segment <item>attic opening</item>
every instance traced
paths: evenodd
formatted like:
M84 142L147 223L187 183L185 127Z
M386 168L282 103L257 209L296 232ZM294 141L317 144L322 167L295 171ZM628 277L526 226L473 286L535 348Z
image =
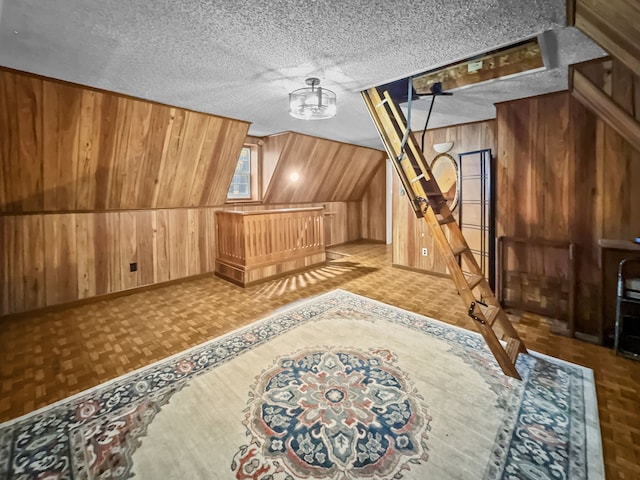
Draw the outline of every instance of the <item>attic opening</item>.
M417 100L423 95L431 94L434 85L441 84L441 91L449 91L483 83L541 71L551 66L549 60L545 61L545 57L550 58L545 52L545 46L550 47L549 35L545 33L537 37L512 44L412 76L403 78L378 87L379 91L387 90L393 99L400 103L408 103L408 93L407 82L412 79L412 100Z

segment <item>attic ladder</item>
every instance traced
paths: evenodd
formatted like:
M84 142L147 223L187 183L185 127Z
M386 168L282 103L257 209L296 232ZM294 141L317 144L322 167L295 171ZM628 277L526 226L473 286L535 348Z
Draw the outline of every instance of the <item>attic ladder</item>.
M411 201L417 216L425 219L437 246L444 258L452 278L474 324L483 337L504 373L516 379L521 379L515 365L519 353L527 353L525 346L493 293L465 239L455 218L452 214L412 133L407 131L407 123L403 113L386 90L382 97L375 87L362 92L364 100L407 194ZM466 276L461 267L462 262L470 273Z

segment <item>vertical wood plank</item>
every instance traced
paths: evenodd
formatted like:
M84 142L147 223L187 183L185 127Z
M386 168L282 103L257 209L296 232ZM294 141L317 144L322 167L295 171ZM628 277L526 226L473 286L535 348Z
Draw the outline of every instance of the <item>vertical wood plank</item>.
M19 141L20 137L19 130L17 99L17 83L15 75L4 75L2 85L3 89L2 96L5 106L2 110L3 114L2 121L3 119L2 127L4 131L3 141L0 144L2 151L2 178L0 181L2 184L2 194L3 198L2 210L8 212L22 212L23 208L20 196L20 180L21 182L19 155L20 150Z
M187 218L186 240L187 244L186 248L187 258L187 276L195 275L202 273L201 269L201 254L203 254L199 248L200 238L199 213L197 209L188 209L183 211Z
M98 165L99 136L94 134L100 124L99 119L100 110L99 101L103 96L94 91L86 90L82 92L80 111L80 120L78 131L78 144L77 151L78 175L75 193L76 207L81 210L89 210L94 208L96 204L96 173Z
M119 291L123 290L122 279L121 247L120 226L120 218L118 212L106 212L106 218L107 236L105 240L108 257L108 293Z
M110 255L109 250L110 246L109 237L110 233L109 230L108 217L113 214L105 213L93 213L90 217L93 222L93 246L95 270L92 273L95 278L95 291L96 295L102 295L110 292Z
M113 170L112 165L118 158L117 153L116 136L117 132L116 127L117 119L119 115L119 107L120 99L115 96L108 95L101 98L101 102L96 102L96 106L100 112L99 127L92 132L92 144L97 146L97 169L95 175L95 208L99 210L107 209L110 205L110 199L111 185L116 174Z
M6 237L10 228L11 218L13 217L0 216L0 264L2 267L0 277L0 315L5 315L11 312L11 309L9 304L10 294L10 287L9 264L10 254L8 250L9 242Z
M46 301L47 305L55 305L60 303L69 302L77 299L78 284L77 267L77 254L76 235L75 214L44 215L45 231L45 277Z
M107 209L118 209L122 208L122 196L127 184L132 181L132 165L128 155L133 108L133 103L124 98L118 98L118 113L114 123L113 155L110 166L110 180L107 201Z
M188 228L186 210L180 209L167 210L168 222L169 254L169 273L170 279L177 279L186 277L188 275L187 236Z
M135 211L136 247L136 257L138 265L137 280L137 286L150 285L154 283L154 278L155 262L154 257L153 224L154 212L149 210Z
M96 235L93 214L84 213L86 214L76 214L76 232L78 289L77 298L81 299L93 297L97 294L96 279L98 268L96 264L96 260L95 243L94 239Z
M24 270L22 250L23 240L22 217L7 217L6 225L7 229L5 239L5 244L7 259L5 264L6 268L5 272L3 276L7 276L8 298L7 307L9 311L21 311L25 308L23 279L24 277Z
M153 248L155 261L154 266L154 283L158 283L170 280L170 254L171 248L169 236L169 210L162 209L154 211L154 246Z
M140 171L140 179L138 186L136 206L140 208L150 208L156 206L158 186L161 176L162 163L165 140L169 134L171 123L171 108L166 106L153 104L151 106L151 118L145 147L146 153L146 159Z
M44 227L42 215L27 215L22 218L22 225L18 226L24 230L23 243L20 247L22 249L23 263L23 272L25 307L26 310L36 309L45 306L44 255Z
M42 145L42 82L32 77L17 77L16 99L18 116L19 160L20 178L17 186L20 190L20 196L21 210L30 212L41 211L43 206L42 184L43 186L42 169L43 154Z
M120 208L135 208L139 205L139 201L138 197L140 189L140 185L149 181L142 176L145 164L148 160L147 155L147 140L151 123L152 105L146 102L129 100L131 121L127 126L128 130L126 154L127 171L121 193L120 202L119 201Z
M120 250L119 264L121 288L124 290L134 288L138 285L138 271L130 272L130 263L138 263L137 250L136 212L130 211L118 212L119 229L118 227Z

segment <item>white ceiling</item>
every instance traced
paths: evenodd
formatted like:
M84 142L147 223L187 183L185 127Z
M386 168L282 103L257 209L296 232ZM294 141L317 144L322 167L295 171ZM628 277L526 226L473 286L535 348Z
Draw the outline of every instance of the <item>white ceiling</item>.
M555 69L507 80L502 80L458 91L454 96L437 98L429 128L496 117L492 103L567 89L567 65L604 55L603 51L574 28L565 27L565 1L557 0L398 0L387 1L299 0L4 0L0 0L0 65L190 109L250 121L252 135L261 136L289 130L366 146L383 148L358 92L363 88L386 83L552 30L549 54ZM292 119L287 112L288 92L304 86L305 77L318 76L324 87L334 90L338 98L338 114L331 120L309 121ZM430 98L426 97L412 103L412 128L422 130Z

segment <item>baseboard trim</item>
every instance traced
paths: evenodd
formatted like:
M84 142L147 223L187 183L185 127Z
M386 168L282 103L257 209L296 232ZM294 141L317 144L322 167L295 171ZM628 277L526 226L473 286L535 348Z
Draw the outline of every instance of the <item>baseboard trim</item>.
M452 277L448 274L421 269L415 267L411 267L403 265L392 263L392 267L397 268L404 270L416 272L425 274L441 278L450 278Z
M214 272L204 273L167 281L133 288L116 292L94 296L54 305L47 306L21 312L12 313L0 316L0 322L2 321L22 318L34 315L38 315L60 311L70 308L96 303L101 301L108 300L156 289L180 283L207 277L214 277Z

